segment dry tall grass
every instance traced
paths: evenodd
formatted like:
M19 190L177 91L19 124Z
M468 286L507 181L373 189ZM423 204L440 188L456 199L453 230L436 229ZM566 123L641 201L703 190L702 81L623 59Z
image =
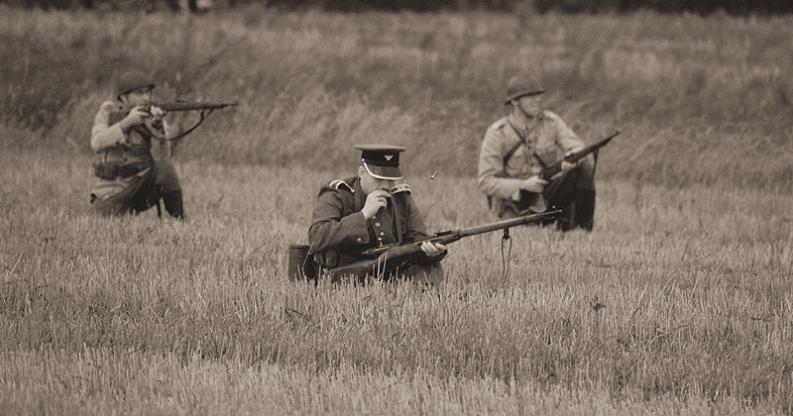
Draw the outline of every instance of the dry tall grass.
M548 86L547 104L561 114L585 139L593 140L615 127L626 133L605 152L601 172L604 177L634 178L668 185L695 184L747 185L789 190L793 181L791 108L793 56L789 53L790 17L750 19L642 14L623 16L504 15L480 13L427 15L405 14L281 14L253 7L228 14L200 16L94 14L27 12L3 8L0 19L2 111L10 127L3 127L4 146L56 146L73 152L87 152L86 130L101 100L111 96L112 80L129 65L149 68L165 85L158 91L163 98L239 99L243 105L234 115L218 117L183 149L180 157L232 164L247 163L285 166L296 161L327 169L352 161L347 151L351 142L384 141L406 144L417 153L410 167L431 173L438 164L444 172L469 176L475 172L477 150L486 127L506 110L501 103L507 78L525 70L539 75ZM43 129L44 134L30 134L30 130Z
M0 110L0 134L0 414L290 413L295 414L595 414L793 414L793 327L790 277L793 271L793 217L789 214L791 173L789 17L768 20L644 15L576 17L490 14L392 15L275 14L252 8L245 13L201 17L97 15L0 10ZM409 146L408 179L432 230L488 221L473 179L481 133L504 109L499 103L506 77L520 70L537 70L549 86L548 102L588 139L617 126L626 133L602 153L596 232L561 234L537 228L515 231L511 277L502 279L497 234L456 242L445 264L449 280L439 291L423 291L410 285L354 287L307 286L286 281L284 259L286 245L304 240L313 197L321 182L350 173L355 163L352 142L387 141ZM93 215L86 202L91 179L87 134L91 118L113 83L108 63L149 65L164 82L161 97L237 98L244 106L215 118L177 150L176 163L184 178L188 222L158 221L151 212L136 218L105 219Z
M136 218L98 219L86 206L89 159L15 152L0 157L4 187L0 271L0 413L190 413L430 413L589 414L596 412L624 414L790 413L793 409L791 273L793 269L793 226L787 208L792 196L694 187L678 191L631 182L602 182L596 232L561 234L539 228L514 231L515 248L510 278L501 279L498 235L458 241L445 262L449 280L439 291L422 291L409 285L354 287L307 286L286 280L284 258L287 244L304 241L312 196L321 180L335 174L302 169L271 169L181 164L190 218L186 223L157 220L152 212ZM417 198L433 230L487 221L472 179L439 178L432 182L413 175Z

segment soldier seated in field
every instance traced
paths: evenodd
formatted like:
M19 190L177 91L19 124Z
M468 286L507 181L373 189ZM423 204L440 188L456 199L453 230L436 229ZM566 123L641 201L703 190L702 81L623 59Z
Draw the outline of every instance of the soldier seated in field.
M479 189L486 195L489 208L494 215L500 218L511 218L527 214L544 212L553 206L563 210L565 216L557 222L558 228L565 231L580 227L588 231L592 229L595 206L595 185L594 180L595 160L592 154L574 164L562 161L560 174L548 181L541 179L538 175L543 165L550 165L564 156L583 148L584 144L556 113L542 109L541 100L544 90L536 79L515 77L509 81L505 103L511 105L511 113L492 124L487 130L480 152L478 172Z
M119 215L142 212L157 205L159 214L159 201L163 200L166 211L174 218L184 218L182 190L174 167L166 160L170 155L170 143L167 139L167 126L163 119L164 113L161 109L150 105L155 83L139 71L133 70L123 74L119 80L116 91L116 100L104 102L95 117L91 137L91 147L99 158L93 167L98 180L91 193L91 205L99 212L105 215ZM151 150L155 145L159 147L160 160L155 160Z
M346 265L361 259L361 254L364 250L385 245L412 242L428 235L420 213L411 196L411 188L402 182L403 177L399 167L399 157L404 148L390 145L362 145L354 147L362 152L357 177L341 180L335 180L322 187L315 203L309 234L310 251L321 271ZM404 277L420 283L437 284L444 279L440 261L446 253L446 246L437 243L425 242L420 245L424 257L407 268L393 271L386 279L393 277ZM362 279L367 276L357 276Z

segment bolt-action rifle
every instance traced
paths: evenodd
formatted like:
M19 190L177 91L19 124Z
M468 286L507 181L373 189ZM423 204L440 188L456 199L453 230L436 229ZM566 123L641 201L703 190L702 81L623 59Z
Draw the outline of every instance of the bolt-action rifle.
M592 153L594 153L607 144L615 137L619 135L620 131L615 131L603 139L591 145L585 147L580 150L571 153L567 155L562 159L550 165L546 165L542 159L535 153L534 155L539 164L541 165L542 169L538 175L540 178L547 181L557 174L562 171L562 162L575 163Z
M414 264L426 263L427 259L420 247L422 242L429 242L447 244L472 236L502 230L506 233L504 238L508 238L508 230L513 227L532 224L551 222L561 216L562 210L554 210L543 213L529 215L468 228L443 231L416 241L401 244L387 245L366 250L361 254L366 258L347 265L334 268L328 271L332 278L336 278L349 275L359 275L368 274L375 277L388 276L391 271Z
M212 111L229 107L233 107L239 104L236 102L185 102L177 101L177 102L157 104L150 104L159 108L166 112L204 111Z
M182 138L196 129L213 111L230 107L238 106L238 102L198 102L179 101L167 103L153 103L143 106L143 110L150 114L151 107L156 107L167 113L172 112L179 112L200 111L200 119L196 124L178 135L167 139L168 140L176 140ZM110 124L117 123L127 116L129 109L124 110L114 111L110 113L109 120ZM145 124L151 134L161 139L166 139L157 133L159 120L153 120L149 119Z

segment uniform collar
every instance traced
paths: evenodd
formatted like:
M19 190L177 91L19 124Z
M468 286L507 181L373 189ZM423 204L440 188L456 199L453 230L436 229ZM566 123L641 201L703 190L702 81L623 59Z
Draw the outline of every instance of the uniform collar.
M542 121L543 117L542 114L536 117L532 118L528 118L528 117L524 120L519 119L513 111L507 117L509 122L512 127L519 130L524 135L529 133L538 123Z

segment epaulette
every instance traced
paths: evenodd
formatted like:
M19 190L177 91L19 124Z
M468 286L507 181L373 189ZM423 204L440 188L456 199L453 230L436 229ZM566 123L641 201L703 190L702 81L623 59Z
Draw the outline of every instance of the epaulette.
M541 119L544 120L561 121L561 120L560 116L549 110L544 110L540 116Z
M403 183L404 184L399 184L392 187L390 191L392 195L395 194L404 192L409 193L413 192L412 191L410 185Z
M490 127L490 129L496 130L502 128L507 122L507 117L502 117L502 118L494 122Z
M105 101L101 104L100 108L102 111L109 112L117 111L121 109L121 106L120 106L116 103L112 101Z
M346 181L339 179L330 182L329 187L338 190L342 187L347 188L351 193L355 192L351 185L346 182Z

